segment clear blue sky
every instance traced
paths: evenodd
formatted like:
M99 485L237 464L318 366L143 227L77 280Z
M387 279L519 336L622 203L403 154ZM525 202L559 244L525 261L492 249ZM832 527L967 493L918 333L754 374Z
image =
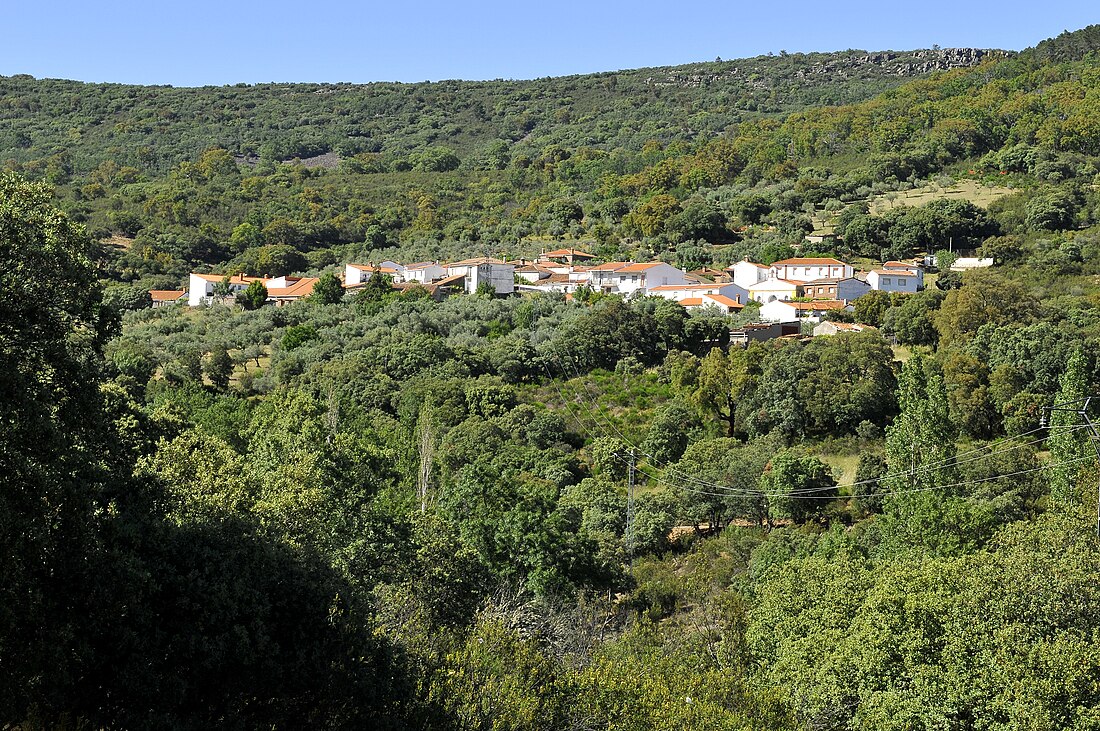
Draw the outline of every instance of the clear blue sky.
M94 2L7 0L3 12L3 39L0 43L0 75L27 73L40 77L185 86L274 81L346 81L528 78L744 57L771 52L908 49L938 45L1023 49L1045 38L1100 21L1100 12L1093 3L1077 0L1047 0L1025 3L1014 0L923 0L919 2L788 0L655 2L514 0L507 2L324 0L251 2L154 0Z

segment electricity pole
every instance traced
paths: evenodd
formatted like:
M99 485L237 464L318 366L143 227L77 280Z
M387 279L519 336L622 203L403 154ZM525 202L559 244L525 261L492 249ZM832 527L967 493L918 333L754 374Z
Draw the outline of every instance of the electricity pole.
M628 487L625 541L631 568L633 566L634 546L633 521L634 523L634 493L635 481L636 459L635 449L632 447L629 452L628 459Z

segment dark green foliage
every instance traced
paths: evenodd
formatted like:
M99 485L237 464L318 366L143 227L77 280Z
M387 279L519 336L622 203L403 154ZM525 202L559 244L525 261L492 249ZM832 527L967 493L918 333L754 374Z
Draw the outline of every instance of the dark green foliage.
M236 300L245 310L256 310L263 306L267 299L268 295L268 291L265 285L261 282L257 280L251 282L246 289L238 294Z
M680 459L689 442L689 432L694 427L691 413L684 405L676 402L671 402L661 407L655 415L645 439L641 445L641 451L657 464L674 462Z
M281 342L282 348L286 350L292 350L311 341L316 340L320 337L314 326L304 324L288 327L284 333Z
M886 461L882 456L864 452L860 456L855 475L855 484L852 489L855 506L865 514L879 513L883 508L883 499L880 494L885 490L880 480L887 472L888 468Z
M775 430L788 436L850 433L861 422L867 420L882 426L897 408L894 394L895 378L891 365L893 354L881 338L871 333L843 334L828 338L817 338L806 344L790 343L772 353L763 364L758 386L751 395L750 430L763 434Z
M340 302L344 296L344 289L339 279L335 274L328 272L320 276L317 281L309 298L310 300L319 304L335 304Z
M223 391L228 387L229 381L234 369L234 364L225 347L218 347L209 354L206 361L204 371L216 389Z
M564 368L575 368L585 371L597 368L612 369L621 357L631 356L646 364L654 362L657 358L659 341L653 317L636 309L619 298L608 298L599 301L592 307L564 325L555 342L555 348Z
M796 523L802 523L825 513L829 500L837 496L835 482L828 467L818 459L807 456L799 456L788 450L776 455L765 470L761 479L761 490L769 495L770 508L777 516L789 518Z

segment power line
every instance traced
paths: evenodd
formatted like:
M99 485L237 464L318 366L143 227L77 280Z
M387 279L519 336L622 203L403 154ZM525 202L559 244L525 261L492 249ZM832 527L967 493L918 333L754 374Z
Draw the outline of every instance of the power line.
M738 490L725 485L698 479L669 465L663 465L664 471L679 475L680 487L684 481L718 490L724 495L787 497L809 497L816 493L879 483L885 480L916 475L936 469L943 469L969 463L998 454L1022 448L1043 441L1044 437L1003 449L988 450L998 445L1012 442L1046 428L1041 426L1026 432L935 462L905 472L889 473L876 478L848 483L842 483L820 488L810 488L781 493L770 493L758 490ZM604 411L605 422L631 450L637 448L614 424ZM605 437L610 436L582 398L581 404ZM663 480L668 484L675 484L679 481L651 475L643 470L644 474L659 481ZM642 450L642 454L650 458L658 469L662 468L661 462ZM567 376L562 360L555 351L554 357L563 373ZM968 484L974 481L952 485L941 485L934 489L940 489ZM987 452L966 460L959 460L963 456ZM583 380L576 368L575 364L571 364L578 380ZM591 399L597 408L602 410L595 398ZM910 490L917 493L926 490L922 488ZM836 499L831 496L823 496L819 499ZM1083 426L1067 427L1073 431ZM592 393L585 388L585 392L591 397ZM905 494L903 491L888 494ZM583 423L577 418L578 423L584 428Z

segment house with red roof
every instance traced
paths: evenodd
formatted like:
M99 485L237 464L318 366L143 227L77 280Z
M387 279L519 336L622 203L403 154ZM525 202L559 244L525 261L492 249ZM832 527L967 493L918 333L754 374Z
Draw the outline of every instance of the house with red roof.
M187 290L150 290L150 295L152 303L152 307L156 308L173 305L180 304L187 298Z
M724 297L743 306L749 299L748 291L742 287L731 282L721 283L699 283L664 285L651 288L647 291L648 295L661 297L679 302L686 299L699 298L705 295L716 295Z
M215 274L191 273L189 279L188 306L199 306L212 304L218 301L231 302L237 294L245 290L253 282L258 281L268 289L268 301L281 305L308 297L319 279L306 277L286 276L271 278L257 277L238 274L230 276ZM220 298L214 294L216 288L223 282L227 285L228 294Z
M643 294L655 287L688 283L688 277L683 271L663 262L612 262L591 267L588 271L590 287L609 293L629 295L639 292Z

